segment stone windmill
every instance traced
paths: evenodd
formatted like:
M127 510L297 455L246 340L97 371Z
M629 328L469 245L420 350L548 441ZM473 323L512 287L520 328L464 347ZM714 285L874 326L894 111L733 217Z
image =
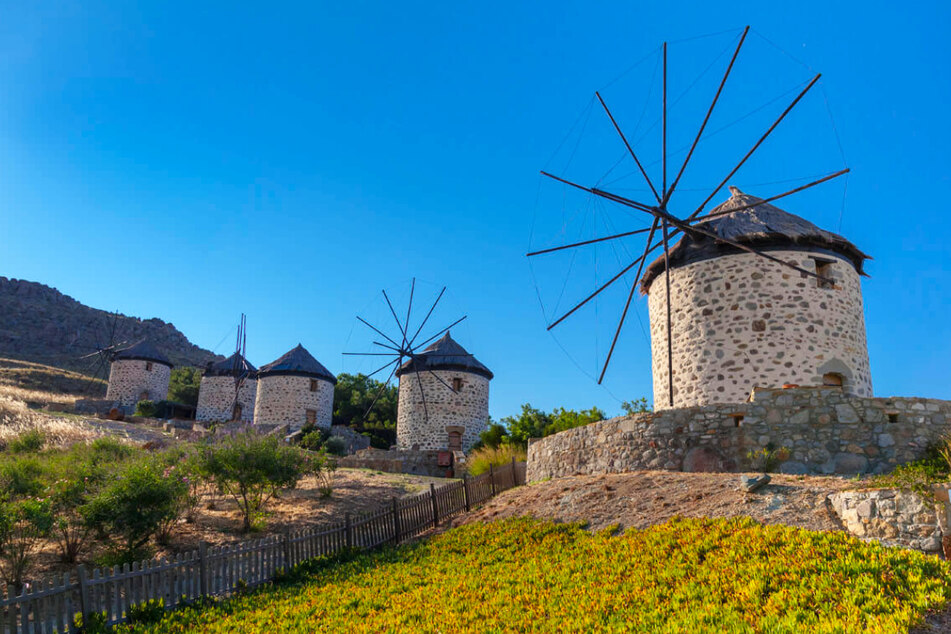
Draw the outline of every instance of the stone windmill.
M235 352L225 360L215 363L209 362L202 376L196 413L196 421L240 421L251 422L256 402L257 382L257 369L246 360L246 317L243 313L239 321Z
M364 417L371 411L394 376L399 380L399 393L397 423L397 448L401 450L433 450L466 451L476 442L488 419L489 382L493 377L492 372L450 336L450 329L465 320L466 315L422 340L422 334L447 288L442 288L418 325L414 328L413 304L416 287L415 277L412 282L404 320L400 318L386 291L381 291L388 310L396 324L397 332L390 336L385 329L373 325L358 315L358 320L384 340L372 340L373 352L347 352L343 354L388 359L386 363L367 375L371 377L388 370L388 374L378 389Z
M746 195L731 186L732 198L705 215L703 211L821 78L815 74L765 131L696 207L682 209L675 194L730 76L750 28L744 28L682 165L668 173L668 115L667 42L659 50L663 71L659 103L661 114L660 178L652 177L600 92L594 94L621 146L650 191L647 202L610 190L604 184L581 184L543 170L541 174L566 191L583 192L587 197L647 218L651 225L528 252L530 258L608 243L636 235L648 235L640 256L628 259L616 274L552 320L547 327L551 331L635 269L611 342L597 380L603 382L638 287L649 296L655 408L674 407L713 401L732 402L761 382L781 383L835 381L858 394L871 394L859 282L865 255L847 240L768 204L849 173L847 167L790 190L761 199ZM762 300L741 299L753 287L763 287L763 295L788 287L780 295L800 298L796 311L771 309ZM742 324L732 321L737 316L714 312L712 301L743 308ZM846 318L848 322L841 333L828 334L824 325ZM789 320L804 323L802 336L787 331L780 335ZM793 345L792 358L775 355ZM816 338L805 328L820 329L826 333ZM711 269L703 282L697 268ZM651 265L650 258L660 248L663 253ZM824 296L814 290L840 293ZM742 365L734 357L746 355ZM750 362L749 356L764 355Z

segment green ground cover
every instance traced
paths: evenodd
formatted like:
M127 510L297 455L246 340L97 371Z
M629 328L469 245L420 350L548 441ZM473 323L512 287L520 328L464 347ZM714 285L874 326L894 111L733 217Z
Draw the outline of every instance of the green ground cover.
M420 544L353 556L349 560L313 566L292 582L252 592L215 605L189 608L166 616L160 623L130 627L136 632L623 632L904 632L929 610L943 607L951 597L951 565L931 556L858 541L844 533L816 533L783 526L765 526L744 519L676 520L641 531L587 533L579 527L522 519L460 527Z

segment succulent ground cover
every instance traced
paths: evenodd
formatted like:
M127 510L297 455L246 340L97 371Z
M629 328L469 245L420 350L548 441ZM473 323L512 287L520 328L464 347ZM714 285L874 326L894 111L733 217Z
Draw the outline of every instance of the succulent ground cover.
M557 524L522 518L487 524L476 523L453 529L426 542L314 565L291 576L291 581L208 606L200 606L169 614L157 624L132 626L132 631L163 632L617 632L905 632L931 610L943 607L951 597L951 565L933 557L859 541L843 533L814 532L783 526L765 526L748 519L675 519L643 530L586 532L578 524Z

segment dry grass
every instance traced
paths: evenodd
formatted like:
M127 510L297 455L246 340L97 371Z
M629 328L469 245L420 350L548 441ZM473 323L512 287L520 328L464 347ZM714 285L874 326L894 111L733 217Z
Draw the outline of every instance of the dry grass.
M57 447L66 447L81 442L88 442L101 434L83 421L50 416L30 409L24 401L18 399L7 393L6 386L0 386L0 445L6 445L12 438L29 431L38 431L45 435L48 446Z
M77 398L87 397L92 398L100 397L105 393L106 382L100 379L94 379L79 373L31 362L5 358L0 358L0 395L7 395L27 403L44 405L50 403L60 403L73 404Z

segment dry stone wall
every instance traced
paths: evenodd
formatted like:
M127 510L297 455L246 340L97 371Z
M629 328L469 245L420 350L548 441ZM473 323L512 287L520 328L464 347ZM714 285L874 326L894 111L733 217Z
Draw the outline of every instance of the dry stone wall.
M489 379L479 374L452 370L434 370L435 374L448 385L453 385L453 379L462 379L461 389L454 393L428 372L418 374L411 372L400 377L397 425L397 450L445 450L449 448L449 431L458 431L462 433L461 449L467 452L479 438L479 434L485 430L488 421Z
M915 398L865 398L848 395L839 388L800 388L787 390L757 389L747 403L674 409L607 420L569 430L530 443L528 451L528 479L532 480L581 474L596 474L648 469L683 471L751 471L755 469L747 454L769 447L789 449L776 466L784 473L841 474L880 473L921 456L929 444L941 441L951 430L951 401Z
M723 256L674 268L671 277L674 407L744 402L754 387L778 388L785 384L822 385L825 373L841 374L845 391L856 396L872 396L860 279L852 264L826 252L775 250L768 254L810 271L816 271L816 259L833 261L826 275L835 279L835 288L820 288L817 280L755 255L746 253ZM648 299L651 329L654 409L669 408L665 271L652 282Z
M849 532L863 539L872 539L890 546L900 546L930 552L940 551L942 547L942 536L946 533L947 523L946 506L933 499L928 499L910 491L885 489L881 490L843 491L830 495L831 505Z
M314 410L316 414L316 426L330 430L332 419L334 383L323 379L316 378L317 388L315 392L310 390L312 377L293 375L269 375L260 377L257 382L257 391L254 412L254 424L288 424L291 430L301 429L307 422L307 410Z
M235 379L230 376L205 376L201 379L198 403L196 413L196 420L224 422L233 420L233 407L235 403ZM254 416L257 388L257 381L253 379L245 379L238 390L237 402L241 407L241 415L238 420L244 422L251 422Z
M140 400L148 400L157 401L167 399L170 378L171 368L161 363L135 359L115 360L110 365L110 375L105 400L119 403L123 409L131 411Z

